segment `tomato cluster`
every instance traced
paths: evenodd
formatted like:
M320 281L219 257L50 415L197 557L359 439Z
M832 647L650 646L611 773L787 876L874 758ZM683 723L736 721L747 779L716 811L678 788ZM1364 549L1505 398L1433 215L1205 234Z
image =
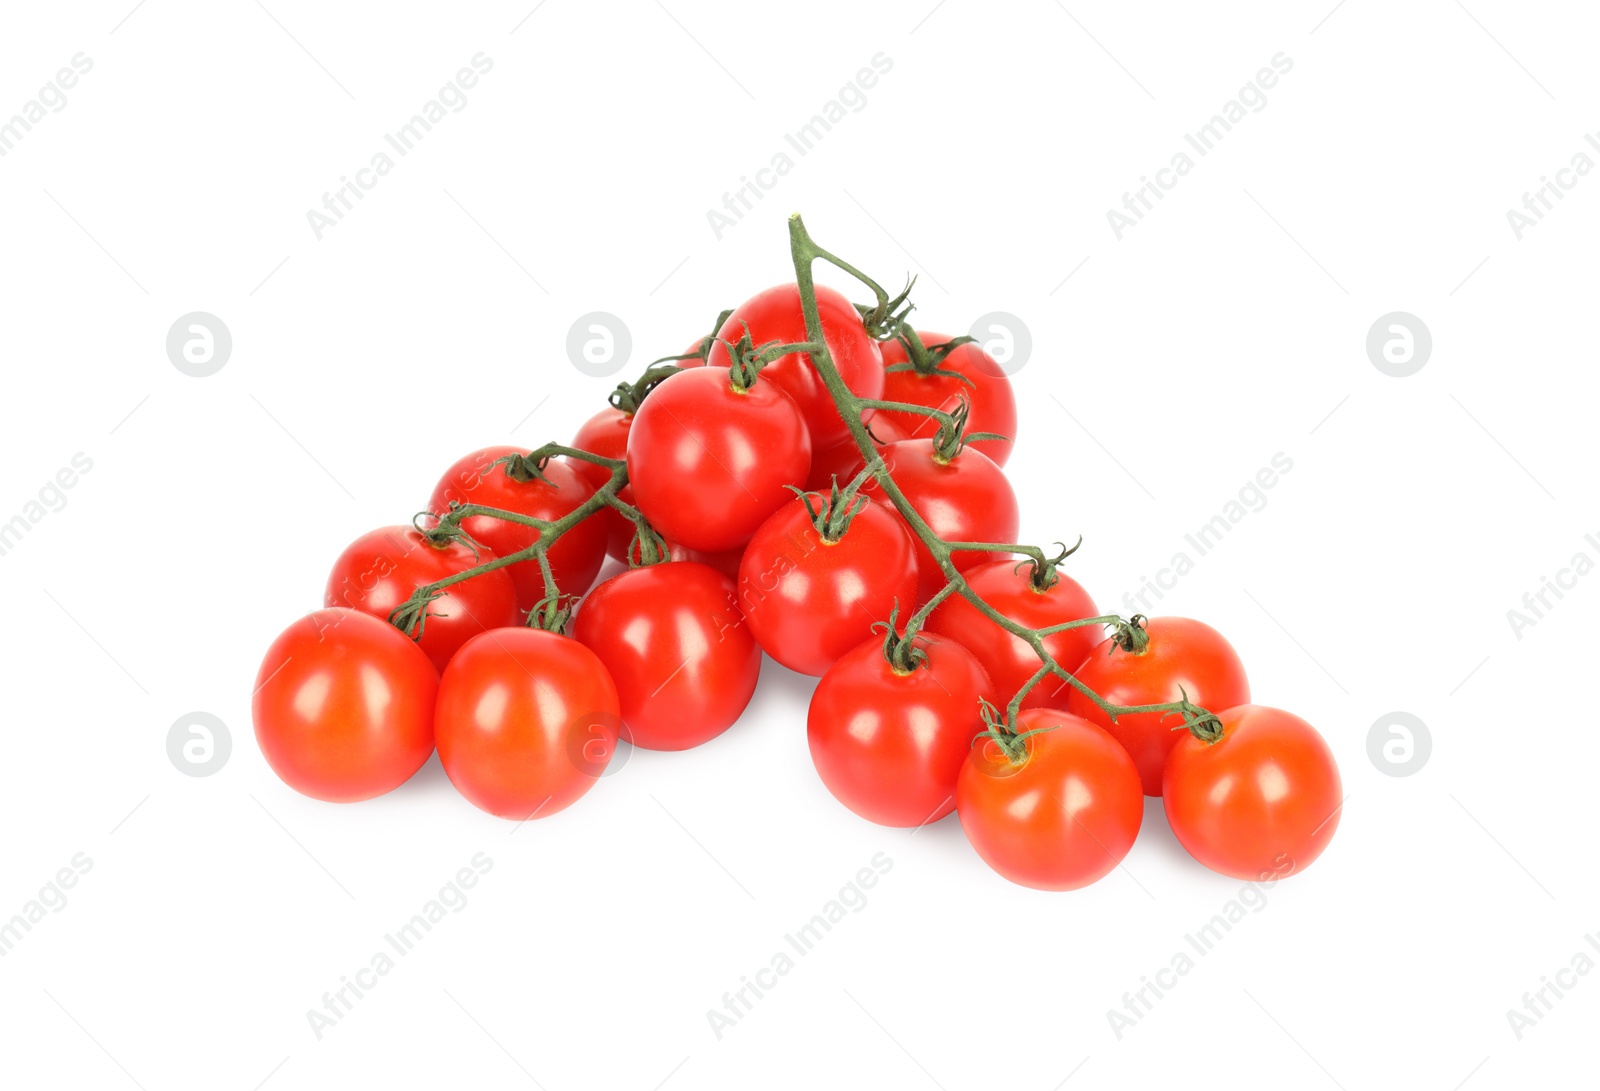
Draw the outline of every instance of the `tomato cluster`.
M1218 632L1193 619L1101 616L1088 592L1059 569L1067 556L1015 545L1019 505L1002 467L1014 448L1017 414L1010 378L973 339L916 331L875 284L879 305L858 307L837 291L814 286L797 256L798 282L766 290L720 318L713 333L619 389L567 446L482 448L449 466L414 523L361 536L336 559L321 608L291 625L266 652L252 707L262 755L288 785L321 801L368 800L404 784L436 750L448 778L475 807L520 822L569 807L606 771L621 739L650 750L681 750L703 745L736 724L755 692L764 656L818 680L805 721L810 752L823 785L852 812L881 825L916 828L955 812L978 856L1010 881L1051 891L1079 888L1114 870L1136 840L1147 796L1161 796L1175 836L1206 867L1247 880L1307 867L1331 839L1343 797L1328 745L1303 719L1252 703L1241 660Z

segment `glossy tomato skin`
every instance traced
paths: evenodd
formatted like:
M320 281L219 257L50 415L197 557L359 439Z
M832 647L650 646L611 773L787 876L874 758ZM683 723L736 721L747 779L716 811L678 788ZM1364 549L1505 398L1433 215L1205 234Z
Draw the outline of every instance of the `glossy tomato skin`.
M468 455L454 463L437 484L430 501L430 511L444 515L452 502L483 505L550 521L566 516L594 496L594 488L564 459L550 459L542 472L548 480L517 481L505 472L505 465L491 465L499 458L527 451L511 446L494 446ZM608 530L601 518L589 517L575 526L550 548L548 558L559 589L563 594L580 595L590 588L604 561ZM540 537L537 529L486 516L472 516L461 523L469 535L501 558L529 547ZM538 560L530 558L507 568L516 587L519 608L531 611L546 595Z
M867 334L861 315L846 297L829 287L816 286L816 296L824 341L845 385L860 398L880 398L885 383L880 345ZM719 341L712 346L708 361L711 368L728 369L733 362L726 343L737 344L748 328L752 343L758 347L767 342L798 343L808 341L798 286L791 283L768 288L736 308L718 332ZM791 396L801 411L815 449L824 449L848 435L847 429L808 354L789 353L763 368L762 378L778 386Z
M1146 621L1147 645L1142 653L1126 652L1110 638L1096 647L1073 674L1110 703L1127 706L1176 702L1186 697L1200 707L1217 711L1250 702L1250 690L1242 660L1222 635L1202 622L1180 617L1158 617ZM1134 760L1146 795L1160 796L1167 755L1186 733L1173 730L1182 719L1157 713L1125 714L1115 723L1092 701L1071 686L1065 688L1066 710L1098 724L1122 744Z
M580 427L569 446L606 458L625 459L628 435L633 415L608 407L595 414ZM622 561L635 530L633 522L612 509L608 508L595 517L607 527L607 554ZM570 464L589 484L597 492L610 481L610 471L603 466L574 459ZM624 485L617 493L618 497L629 504L633 503L632 485Z
M685 750L720 735L740 717L756 689L762 654L735 604L735 582L707 565L690 562L667 562L626 571L600 584L582 604L573 627L573 638L593 651L610 673L618 692L625 737L638 746L653 750Z
M954 411L964 396L970 404L967 431L1005 436L1006 440L977 440L972 445L1003 467L1011 455L1017 427L1016 403L1010 380L997 362L975 342L952 349L940 365L940 371L954 372L968 380L941 374L921 375L913 369L892 372L888 367L909 362L905 346L895 338L881 345L886 372L883 399ZM933 438L938 426L930 417L895 411L881 411L873 422L893 421L908 438ZM922 344L930 348L953 340L949 335L917 331Z
M874 622L887 622L897 604L903 616L911 611L917 589L916 558L906 526L880 503L868 500L837 541L826 542L816 529L802 499L796 496L762 525L745 550L740 570L738 602L759 645L777 662L802 674L821 675L841 656L871 636ZM813 492L811 502L820 513L826 506L827 498Z
M965 573L971 590L1002 615L1027 627L1036 629L1098 615L1098 610L1084 587L1058 571L1055 584L1043 592L1032 586L1030 565L1025 563L1016 571L1020 558L987 563ZM995 685L998 700L1004 705L1039 669L1042 662L1028 644L988 619L962 597L952 597L932 613L926 628L964 643L985 667ZM1100 626L1088 626L1056 633L1044 638L1045 647L1062 667L1070 671L1083 661L1101 635ZM1052 676L1041 681L1026 697L1022 707L1064 707L1071 686Z
M1173 833L1188 852L1209 869L1241 880L1262 881L1304 870L1320 856L1336 830L1343 799L1341 778L1332 752L1318 732L1302 718L1268 706L1246 705L1220 712L1222 738L1209 744L1184 731L1168 758L1163 779L1164 808Z
M338 558L330 574L324 597L325 606L351 607L384 621L421 586L433 583L496 558L488 550L475 552L464 543L456 542L438 548L412 527L395 526L377 529L358 538ZM453 653L470 638L487 629L515 625L522 621L511 576L503 569L486 572L450 586L427 607L427 617L417 644L441 672Z
M991 739L978 740L962 769L957 782L957 805L963 830L979 855L998 873L1013 882L1036 889L1057 891L1077 889L1099 880L1119 864L1133 844L1143 818L1143 798L1136 769L1126 751L1101 729L1078 717L1053 709L1028 709L1017 716L1018 732L1050 728L1023 741L1028 753L1022 766L1013 766Z
M983 730L979 699L994 699L989 679L976 659L957 643L926 635L917 641L928 657L926 664L906 673L899 672L885 659L882 640L869 639L845 654L823 676L813 694L808 713L808 743L816 771L834 797L859 816L887 827L918 827L944 817L955 809L956 782L976 735Z
M884 451L885 462L904 495L939 537L947 541L1012 542L1018 534L1020 517L1016 497L1002 470L981 451L968 448L946 463L937 459L931 439L912 439L889 444ZM925 546L915 541L920 576L919 600L924 602L945 585L944 575ZM995 553L961 551L953 555L955 568L964 572L1001 556ZM874 481L864 491L881 496Z
M809 491L828 492L836 478L841 487L849 483L865 464L853 437L846 435L844 439L813 453L813 462L807 485ZM880 458L889 444L907 438L898 426L880 414L871 420L870 429L874 438L874 447Z
M633 418L628 445L628 469L638 508L664 537L692 549L718 554L742 547L770 514L794 497L787 486L798 486L808 477L812 446L798 407L778 386L762 377L743 392L736 389L726 368L709 367L686 370L668 378L650 394Z
M621 721L617 690L605 667L590 649L569 638L533 628L521 627L489 631L469 641L453 658L440 679L435 724L440 760L453 785L475 806L497 816L519 820L548 816L568 807L592 787L614 755Z
M395 627L357 610L338 608L316 611L291 625L270 646L257 677L252 709L256 740L271 769L290 787L310 797L329 802L356 802L385 794L407 781L427 760L434 748L433 711L439 676L425 653Z

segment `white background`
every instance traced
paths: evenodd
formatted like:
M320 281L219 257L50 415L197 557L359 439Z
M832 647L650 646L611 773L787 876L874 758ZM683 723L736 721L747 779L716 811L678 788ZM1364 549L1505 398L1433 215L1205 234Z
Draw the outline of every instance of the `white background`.
M4 557L5 760L0 763L0 918L9 918L80 851L93 868L0 962L0 1069L11 1084L157 1088L413 1086L1113 1088L1183 1079L1250 1087L1520 1087L1588 1074L1600 975L1586 977L1518 1040L1506 1017L1600 932L1592 827L1596 575L1584 579L1518 639L1506 616L1600 532L1593 480L1595 246L1600 177L1586 177L1520 242L1505 217L1599 127L1592 11L1503 0L1130 6L1094 2L718 4L700 0L390 5L122 2L7 6L0 31L0 119L83 51L94 69L0 161L0 315L6 387L0 522L17 514L78 451L94 468ZM410 519L450 461L486 443L566 440L614 383L577 372L564 345L577 315L608 310L633 331L631 372L699 336L720 309L789 276L784 216L799 208L819 241L895 286L914 272L922 326L954 333L991 310L1017 314L1032 332L1013 478L1027 541L1086 538L1067 570L1113 610L1281 451L1294 469L1154 610L1206 618L1240 648L1259 699L1316 723L1337 753L1349 801L1330 850L1282 885L1120 1040L1106 1017L1240 889L1185 857L1155 804L1125 867L1081 893L1046 895L1007 885L976 859L953 818L914 835L865 825L832 801L810 768L802 725L811 683L769 664L746 720L698 752L638 754L566 813L516 829L465 804L434 764L392 796L354 807L313 803L282 786L261 761L248 721L252 676L275 632L319 602L329 563L361 531ZM319 242L307 213L481 50L495 65L455 112ZM318 1041L305 1015L480 851L494 866L455 913ZM1105 214L1281 51L1294 69L1137 227L1116 239ZM871 896L719 1041L706 1017L879 851L894 862ZM720 241L705 216L881 51L893 70ZM180 375L163 348L175 318L198 309L228 324L234 352L213 378ZM1366 357L1368 327L1396 309L1427 322L1434 354L1413 378L1387 378ZM164 744L174 719L200 709L231 729L232 760L208 779L176 772ZM1412 777L1385 776L1367 756L1368 729L1398 709L1429 726L1432 760Z

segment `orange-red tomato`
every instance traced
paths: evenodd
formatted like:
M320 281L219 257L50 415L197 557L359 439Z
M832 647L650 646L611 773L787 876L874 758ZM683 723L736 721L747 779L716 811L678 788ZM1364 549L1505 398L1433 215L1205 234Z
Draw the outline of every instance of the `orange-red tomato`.
M1126 706L1171 703L1185 698L1205 709L1219 711L1250 702L1250 691L1243 664L1230 644L1215 630L1199 621L1178 617L1158 617L1146 621L1147 647L1137 654L1122 650L1112 639L1096 647L1073 674L1110 703ZM1144 794L1160 797L1167 755L1186 733L1172 729L1182 723L1178 717L1158 713L1124 714L1115 723L1092 701L1070 685L1066 689L1066 709L1103 727L1128 750L1140 772Z
M425 653L396 628L365 613L346 608L317 610L289 626L269 647L258 674L252 707L256 739L267 762L284 783L309 797L332 802L354 802L379 796L405 783L426 761L434 748L433 716L438 674Z
M1332 752L1318 732L1306 721L1285 711L1261 705L1246 705L1220 712L1222 737L1209 743L1185 731L1167 759L1163 783L1164 808L1174 834L1188 852L1208 868L1239 879L1259 881L1303 870L1319 857L1336 831L1343 800L1341 779Z
M440 680L434 722L441 762L452 783L476 807L502 817L524 820L558 813L588 791L605 770L615 752L621 718L617 690L604 666L591 650L573 639L537 629L523 627L492 630L473 638L454 656Z
M1018 732L1050 728L1023 740L1027 755L1020 765L1013 765L992 738L980 740L970 754L957 783L957 806L962 827L976 851L993 869L1012 882L1042 890L1074 890L1100 879L1119 864L1133 845L1143 817L1143 798L1136 769L1126 751L1101 729L1078 717L1053 709L1028 709L1017 716Z

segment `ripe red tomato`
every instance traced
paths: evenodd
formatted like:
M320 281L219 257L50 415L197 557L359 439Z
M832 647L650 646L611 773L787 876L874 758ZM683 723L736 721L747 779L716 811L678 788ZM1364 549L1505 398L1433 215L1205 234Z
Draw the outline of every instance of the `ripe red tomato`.
M954 372L969 380L938 374L923 375L910 368L900 371L887 371L882 399L954 411L964 396L970 404L967 430L1006 436L1006 440L978 440L970 445L988 455L997 465L1004 466L1012 451L1017 427L1016 403L1009 378L994 359L975 342L953 348L938 367L943 371ZM874 427L890 419L910 438L932 438L939 425L929 417L902 412L882 411L874 419ZM907 348L896 338L882 344L881 348L884 367L908 362ZM951 336L917 330L924 347L932 347L950 342Z
M351 607L384 621L419 588L495 559L489 551L476 552L460 541L437 547L412 527L394 526L371 531L354 541L335 562L324 594L325 606ZM488 629L516 625L522 620L511 575L503 569L485 572L450 586L427 607L427 616L417 643L441 672L452 655L468 639Z
M638 508L663 537L693 549L716 553L742 547L765 519L794 496L787 486L800 486L810 469L811 445L799 409L779 387L762 377L742 392L734 386L727 368L707 367L687 370L671 376L652 392L635 415L628 442L628 469Z
M581 426L569 446L606 458L625 459L628 435L633 418L632 414L608 407L595 414ZM635 531L634 523L613 509L608 508L596 517L607 526L607 554L619 560L625 559L627 547ZM573 459L572 466L596 492L608 483L611 477L609 469L596 464ZM618 497L629 504L633 503L632 485L624 485L617 493Z
M1002 615L1029 628L1037 629L1099 615L1093 600L1078 583L1057 571L1055 584L1043 591L1032 585L1032 565L1016 558L984 564L965 573L971 590ZM999 704L1004 705L1041 668L1041 660L1026 642L1003 629L958 595L952 597L935 610L927 622L927 630L962 641L984 666L994 684ZM1056 633L1044 638L1045 649L1068 671L1083 661L1102 633L1096 625ZM1022 708L1063 707L1070 685L1052 675L1039 682L1024 700Z
M828 492L836 478L841 486L847 484L864 465L863 458L852 437L847 434L845 438L820 451L814 451L812 466L807 485L809 491ZM880 415L871 419L870 428L877 441L873 444L881 458L890 443L907 438L898 426L884 416Z
M1126 751L1101 729L1078 717L1051 709L1028 709L1017 716L1018 733L1050 728L1023 740L1027 755L1021 765L1013 765L992 738L979 740L959 774L956 803L963 829L978 854L999 874L1015 883L1043 890L1074 890L1102 878L1121 862L1133 844L1143 817L1143 799L1136 769Z
M1125 651L1111 638L1096 647L1074 673L1078 679L1113 704L1128 706L1176 702L1186 697L1195 704L1215 712L1250 702L1250 690L1243 665L1233 647L1215 630L1199 621L1178 617L1150 618L1145 625L1146 647L1139 653ZM1168 754L1186 733L1172 729L1181 723L1178 717L1156 713L1124 714L1115 723L1092 701L1073 687L1065 686L1066 710L1104 728L1128 750L1140 774L1145 795L1162 795L1162 778Z
M871 636L874 622L887 622L896 605L909 613L917 591L916 559L906 526L882 504L868 500L837 541L828 542L817 530L803 500L797 496L762 525L746 548L740 568L739 603L761 648L783 665L802 674L821 675L841 656ZM816 511L826 508L827 497L809 494Z
M976 735L983 730L979 701L994 698L987 676L973 655L955 642L932 636L919 636L916 641L927 657L926 662L909 672L900 672L886 659L882 640L869 639L845 654L823 676L813 694L808 713L808 743L817 772L831 793L850 810L870 821L892 827L915 827L936 821L955 809L956 782Z
M590 649L567 637L537 629L522 627L487 631L467 642L450 662L440 680L434 725L441 762L451 781L472 804L494 815L521 820L555 814L585 794L603 773L615 751L621 719L617 690L603 664Z
M907 499L940 538L950 541L1012 542L1017 536L1020 518L1016 497L1003 472L982 452L968 448L949 461L937 460L932 439L912 439L889 444L884 453L886 464ZM915 540L920 576L918 599L924 602L945 585L945 578L930 552ZM958 551L953 558L956 568L963 572L1001 557L998 553ZM877 482L870 482L864 491L878 495Z
M1222 737L1210 744L1185 731L1168 757L1163 782L1164 808L1173 833L1188 852L1208 868L1237 879L1259 881L1303 870L1319 857L1336 831L1343 799L1341 779L1332 752L1318 732L1304 720L1285 711L1257 704L1220 711Z
M885 382L879 344L867 334L861 315L846 297L829 287L816 286L816 296L824 341L845 385L860 398L880 398ZM798 286L791 283L767 289L735 308L718 332L719 341L711 347L709 366L726 371L733 361L724 341L735 344L748 332L755 348L769 342L800 343L808 340ZM847 435L846 427L808 354L792 352L773 361L762 370L761 377L789 393L801 411L815 448L824 449Z
M434 747L433 716L438 674L426 655L396 627L350 608L317 610L289 626L269 647L257 677L251 712L258 744L271 769L290 787L312 798L332 802L355 802L385 794L407 781L427 760Z
M550 459L543 471L548 481L519 481L507 474L505 465L492 465L498 458L526 452L510 445L486 448L456 461L440 480L430 499L430 511L445 515L451 502L482 505L550 521L566 516L591 498L595 492L582 475L563 459ZM548 558L561 593L581 596L592 584L604 560L608 529L600 519L591 517L576 525L549 549ZM540 536L534 528L486 516L472 516L461 523L468 534L499 557L508 556L533 544ZM531 611L545 596L543 577L536 558L513 564L507 569L516 587L519 608Z
M747 706L756 688L762 655L737 607L734 581L706 565L690 562L666 562L626 571L600 584L582 604L573 627L573 639L593 650L613 678L619 697L625 737L636 745L650 750L684 750L708 741L730 728Z

